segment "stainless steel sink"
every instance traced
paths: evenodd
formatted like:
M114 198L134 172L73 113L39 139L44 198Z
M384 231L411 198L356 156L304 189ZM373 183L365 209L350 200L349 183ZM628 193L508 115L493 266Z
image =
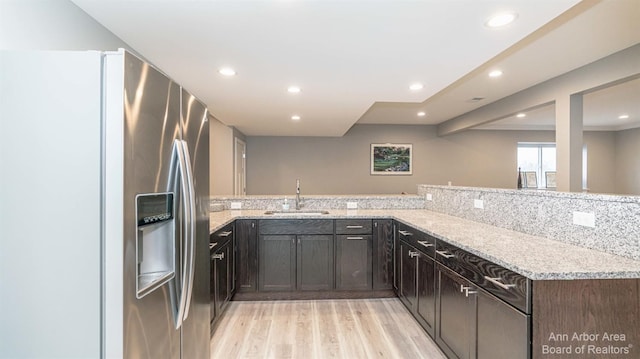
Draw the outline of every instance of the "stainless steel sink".
M326 215L330 213L328 211L320 210L291 210L287 211L279 210L273 210L271 211L265 211L264 214L267 215L288 216L305 215L313 216L314 215Z

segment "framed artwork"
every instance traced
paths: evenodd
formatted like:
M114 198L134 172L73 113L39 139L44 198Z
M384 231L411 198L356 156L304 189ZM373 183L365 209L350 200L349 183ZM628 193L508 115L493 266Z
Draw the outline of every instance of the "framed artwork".
M556 188L556 172L554 171L547 171L546 173L545 171L546 187L547 188Z
M371 152L370 165L371 175L412 175L412 144L371 144Z
M537 175L535 171L527 171L525 172L524 173L525 183L525 187L528 188L538 188L537 179Z

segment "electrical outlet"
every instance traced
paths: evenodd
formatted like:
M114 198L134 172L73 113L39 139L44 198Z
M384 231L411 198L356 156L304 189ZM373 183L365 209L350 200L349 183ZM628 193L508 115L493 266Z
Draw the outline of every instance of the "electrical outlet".
M357 209L358 207L358 203L356 202L347 202L347 209Z
M573 224L593 228L595 228L595 214L592 212L586 212L574 211L573 214Z
M426 195L426 199L427 201L431 201L433 200L432 195L431 193L427 193Z
M242 203L240 202L231 202L230 204L230 208L233 210L238 210L242 208Z
M479 199L474 199L474 208L480 209L484 209L484 207L483 200Z

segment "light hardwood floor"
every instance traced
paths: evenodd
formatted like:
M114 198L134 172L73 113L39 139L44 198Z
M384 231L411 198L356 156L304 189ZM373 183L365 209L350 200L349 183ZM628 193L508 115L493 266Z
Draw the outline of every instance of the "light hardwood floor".
M422 358L435 359L446 358L397 298L383 299L337 300L230 302L229 306L218 324L211 341L211 358L299 358L312 359L335 358L353 359L366 358Z

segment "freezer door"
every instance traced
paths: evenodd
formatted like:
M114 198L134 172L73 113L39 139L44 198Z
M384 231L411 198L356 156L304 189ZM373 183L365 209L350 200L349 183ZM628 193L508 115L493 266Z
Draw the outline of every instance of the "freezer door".
M183 89L182 94L182 127L183 139L187 145L194 182L195 194L196 226L195 257L194 276L191 300L188 313L182 327L183 333L182 358L209 358L210 327L209 322L210 315L209 274L209 218L208 214L209 192L209 132L208 113L206 107L193 96Z
M128 53L124 55L124 164L124 182L123 211L124 223L123 322L124 326L123 341L123 358L180 358L180 331L175 329L175 319L176 285L164 285L138 299L136 293L136 268L139 259L136 255L136 196L140 194L168 192L172 154L175 140L180 138L180 87L154 68ZM180 225L176 225L176 279L181 277L178 264L182 254ZM178 205L182 200L179 194L175 193L176 212L176 223L181 222L184 216Z

